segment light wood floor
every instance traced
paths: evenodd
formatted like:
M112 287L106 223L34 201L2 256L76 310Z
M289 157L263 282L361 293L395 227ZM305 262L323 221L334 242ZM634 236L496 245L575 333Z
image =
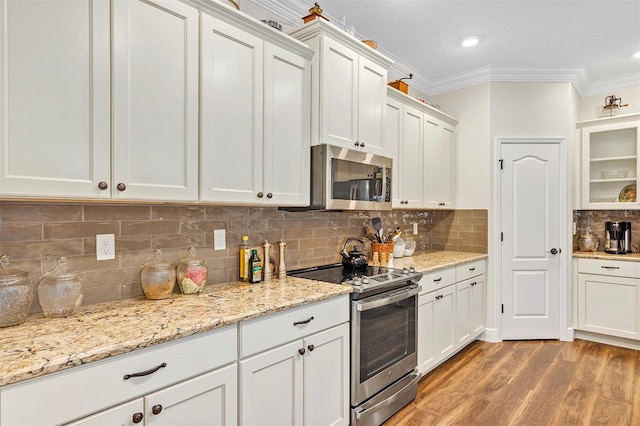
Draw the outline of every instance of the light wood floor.
M633 350L580 340L572 342L544 341L526 341L495 343L475 342L425 377L420 383L416 400L385 422L384 426L443 425L556 425L560 426L583 425L640 425L640 352Z

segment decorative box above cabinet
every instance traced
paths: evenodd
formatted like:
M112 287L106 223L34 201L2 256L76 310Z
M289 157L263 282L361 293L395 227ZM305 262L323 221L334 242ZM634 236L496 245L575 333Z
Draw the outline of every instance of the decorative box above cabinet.
M576 126L581 130L582 150L582 209L637 209L640 204L636 194L639 176L640 166L638 159L638 153L640 145L640 114L625 115L579 122Z
M386 102L387 70L393 62L389 59L363 43L321 19L317 19L289 33L290 35L308 44L316 53L313 58L313 69L319 71L312 74L312 145L325 143L391 157L395 149L382 136L383 117Z

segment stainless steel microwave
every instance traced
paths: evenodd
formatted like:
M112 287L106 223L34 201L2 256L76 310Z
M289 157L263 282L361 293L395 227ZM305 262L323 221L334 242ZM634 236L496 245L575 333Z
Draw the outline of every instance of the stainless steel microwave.
M311 201L310 209L321 210L391 210L392 204L392 159L374 154L323 144L311 147Z

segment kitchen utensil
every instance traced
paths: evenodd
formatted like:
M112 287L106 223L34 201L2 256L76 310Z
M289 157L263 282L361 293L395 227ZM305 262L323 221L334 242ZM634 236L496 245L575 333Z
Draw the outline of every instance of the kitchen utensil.
M4 254L0 259L0 327L5 327L18 324L24 321L29 314L34 296L34 289L31 281L28 277L28 273L10 267L10 257Z
M383 242L382 237L382 222L380 218L375 217L371 219L371 223L374 229L378 239L378 242L382 243Z
M368 264L368 259L364 252L360 251L356 245L354 245L351 251L347 252L347 247L350 242L355 241L361 243L363 246L365 242L357 238L348 238L343 247L340 253L342 257L342 262L343 266L354 268L366 268Z

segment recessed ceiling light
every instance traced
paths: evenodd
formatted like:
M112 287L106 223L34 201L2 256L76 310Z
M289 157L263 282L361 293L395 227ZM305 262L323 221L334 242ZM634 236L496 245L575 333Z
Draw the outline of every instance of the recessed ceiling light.
M462 39L460 43L463 47L471 47L476 45L480 42L481 38L481 36L475 35L471 36L468 36Z
M640 51L638 51L633 54L633 58L640 58Z

